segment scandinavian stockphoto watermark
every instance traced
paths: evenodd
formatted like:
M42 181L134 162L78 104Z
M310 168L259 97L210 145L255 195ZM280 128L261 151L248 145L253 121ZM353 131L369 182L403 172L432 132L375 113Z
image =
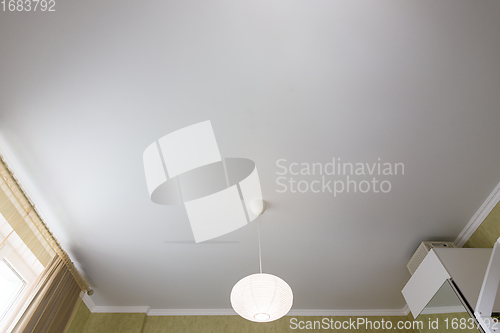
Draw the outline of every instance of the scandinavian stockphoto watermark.
M392 185L391 180L396 176L402 176L406 173L404 163L398 162L387 162L379 158L375 161L369 162L346 162L339 158L333 157L331 161L326 163L314 162L291 162L285 159L278 159L276 163L277 169L276 176L277 193L332 193L335 197L340 194L345 193L389 193L392 189Z

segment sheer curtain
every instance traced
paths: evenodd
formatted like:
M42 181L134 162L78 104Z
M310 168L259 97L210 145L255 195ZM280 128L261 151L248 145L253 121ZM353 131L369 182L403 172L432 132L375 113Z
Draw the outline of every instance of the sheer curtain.
M11 305L7 313L0 313L0 332L62 332L80 292L87 291L89 287L57 240L49 230L32 202L24 191L1 155L0 156L0 259L6 262L25 282L25 286Z
M63 332L64 329L70 317L81 290L76 281L65 265L63 261L56 255L42 273L35 286L26 305L27 305L11 332L20 333Z

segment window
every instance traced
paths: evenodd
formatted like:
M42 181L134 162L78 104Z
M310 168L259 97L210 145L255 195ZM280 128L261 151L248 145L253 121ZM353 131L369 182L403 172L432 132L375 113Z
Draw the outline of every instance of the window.
M0 321L5 316L9 309L10 309L17 299L26 285L26 282L5 259L0 261Z
M0 332L7 332L10 325L24 306L30 291L33 287L36 280L43 270L43 266L36 257L1 214L0 215L0 240L4 241L0 248Z
M77 281L82 290L88 289L88 285L78 272L65 252L61 249L59 244L41 218L32 203L23 190L0 154L0 332L10 332L30 303L30 298L35 289L37 279L57 254L63 261Z

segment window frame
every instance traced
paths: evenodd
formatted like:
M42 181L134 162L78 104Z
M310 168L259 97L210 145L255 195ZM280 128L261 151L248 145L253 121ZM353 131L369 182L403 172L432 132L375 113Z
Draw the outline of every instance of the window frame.
M22 286L17 292L10 300L9 304L8 305L3 313L0 313L0 322L3 320L10 311L14 305L18 300L23 293L23 292L26 288L28 284L27 280L16 270L14 266L10 264L8 260L4 256L0 261L6 265L20 280L22 282Z

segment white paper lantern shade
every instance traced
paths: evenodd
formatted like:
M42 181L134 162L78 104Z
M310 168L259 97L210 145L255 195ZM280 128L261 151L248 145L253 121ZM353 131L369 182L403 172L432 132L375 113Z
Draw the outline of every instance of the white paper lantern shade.
M293 302L293 295L292 290L286 282L277 276L263 273L250 275L245 277L236 283L231 292L230 299L233 309L242 317L248 320L256 322L270 322L278 319L286 315L291 309Z

